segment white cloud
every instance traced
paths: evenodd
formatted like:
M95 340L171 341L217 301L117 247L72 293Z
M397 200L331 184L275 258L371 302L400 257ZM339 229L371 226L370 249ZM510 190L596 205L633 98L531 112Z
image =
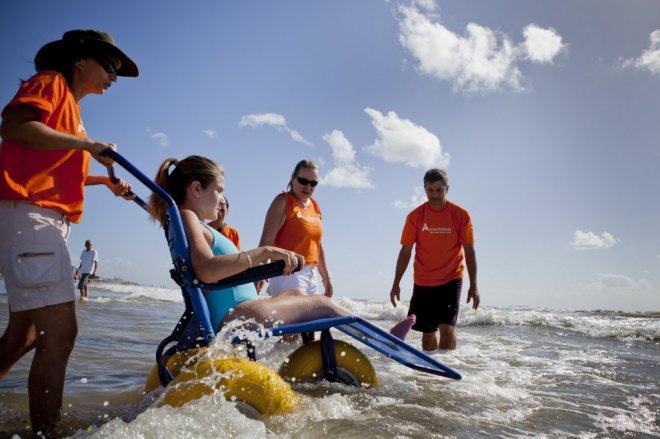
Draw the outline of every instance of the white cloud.
M149 135L151 139L155 141L161 146L165 147L170 145L170 139L169 137L166 133L162 132L152 132L151 128L147 128L146 131Z
M649 281L645 279L636 280L628 276L610 273L599 273L597 281L588 285L590 288L602 290L623 290L630 291L651 290L653 287Z
M248 126L254 128L264 125L276 126L286 126L286 119L282 115L274 113L262 113L260 114L252 114L242 117L239 123L239 126Z
M365 108L365 112L372 118L372 123L378 132L378 137L373 144L365 147L366 151L388 162L403 163L411 167L426 168L439 167L443 168L448 166L450 159L450 155L444 152L438 138L423 127L415 124L409 120L400 118L395 112L391 111L384 115L380 112L371 108Z
M525 41L517 46L505 35L475 23L470 23L466 26L465 35L461 36L439 23L435 22L414 7L401 6L402 19L399 24L399 40L418 62L418 68L424 74L453 83L454 90L469 92L492 92L507 88L517 91L525 90L522 84L522 75L517 65L519 60L528 59L533 62L548 63L565 47L561 41L561 37L552 29L544 29L532 24L528 25L524 30Z
M418 186L414 188L414 193L408 201L404 201L398 200L394 202L394 207L402 209L412 209L417 207L427 201L427 199L424 188L423 186Z
M242 117L239 122L239 126L243 127L247 126L253 128L257 128L264 125L273 127L280 131L286 132L296 142L312 146L312 144L303 137L299 132L288 127L284 116L276 113L262 113L260 114L250 114Z
M607 232L603 232L600 236L590 231L588 232L584 232L578 229L574 234L574 239L570 246L577 250L595 250L609 248L613 247L616 244L617 240L614 236Z
M334 130L329 134L324 135L323 138L330 146L332 150L332 154L335 161L341 164L352 163L355 159L355 151L352 144L350 142L340 130Z
M657 29L650 33L650 45L639 57L628 59L623 62L624 67L629 67L631 66L641 70L647 70L653 74L660 75L660 29Z
M323 136L323 138L331 147L335 167L322 177L321 183L336 187L347 187L361 189L373 188L374 186L370 179L371 168L360 166L355 160L355 151L351 143L340 130L333 130L332 132Z
M541 63L552 63L557 54L565 47L562 42L562 37L553 29L544 29L534 24L530 24L524 29L523 34L525 38L523 45L528 58L534 62Z
M206 129L202 131L204 132L202 133L206 134L209 138L213 139L217 138L217 131L212 129Z
M414 0L414 3L423 9L430 12L435 11L439 8L438 7L435 0Z

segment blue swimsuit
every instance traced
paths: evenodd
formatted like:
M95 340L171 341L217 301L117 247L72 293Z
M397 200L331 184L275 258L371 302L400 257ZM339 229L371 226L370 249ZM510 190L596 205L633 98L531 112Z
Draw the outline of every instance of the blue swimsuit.
M213 327L217 330L224 317L229 313L229 311L244 302L259 299L253 283L248 283L225 289L210 291L204 296L210 313L210 319ZM228 239L215 230L204 223L201 223L213 234L213 242L212 251L214 255L226 255L240 253L235 245Z

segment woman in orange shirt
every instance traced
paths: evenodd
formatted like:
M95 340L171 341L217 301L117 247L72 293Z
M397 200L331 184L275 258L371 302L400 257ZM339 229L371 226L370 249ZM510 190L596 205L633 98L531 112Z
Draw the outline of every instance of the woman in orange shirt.
M60 417L66 366L77 334L75 307L75 293L67 244L71 223L81 222L85 185L105 184L118 196L125 196L131 187L122 180L114 184L105 176L88 175L91 157L106 166L112 165L113 160L100 155L104 150L117 148L111 143L95 141L88 138L80 115L79 101L88 94L104 94L120 76L138 76L138 69L134 62L118 48L110 34L93 30L74 30L65 33L61 39L47 44L41 48L34 59L36 74L22 83L16 95L2 111L0 158L0 268L6 287L10 314L7 328L0 340L0 378L27 352L35 350L29 377L29 401L32 430L47 436L52 432Z
M301 160L295 167L288 185L288 191L277 195L273 201L267 213L259 246L272 245L293 251L305 257L305 266L299 271L287 276L281 276L271 279L268 291L271 296L276 296L283 291L294 288L299 289L308 294L319 294L318 276L320 272L324 289L324 296L332 297L333 289L326 263L325 255L321 241L322 233L322 217L319 205L312 197L319 180L319 172L317 164L311 160ZM258 292L263 286L263 282L257 286Z

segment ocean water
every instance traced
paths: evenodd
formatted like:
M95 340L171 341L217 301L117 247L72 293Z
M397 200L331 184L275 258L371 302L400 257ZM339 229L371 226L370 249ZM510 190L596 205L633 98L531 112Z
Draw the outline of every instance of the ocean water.
M89 301L77 305L79 336L69 363L64 396L64 422L66 434L75 437L112 438L314 438L318 437L359 438L639 438L660 437L660 312L628 313L605 311L572 311L534 308L485 306L477 311L462 309L457 326L458 350L430 354L461 373L464 380L454 381L411 370L358 343L353 343L369 357L377 372L380 384L377 388L354 388L336 384L293 384L294 390L301 396L302 404L291 414L252 419L217 393L177 408L152 404L153 399L143 394L144 383L153 363L158 342L170 333L184 308L178 290L143 286L93 283ZM27 376L32 354L22 359L0 382L0 437L28 437ZM338 297L337 302L386 329L405 315L405 306L393 309L388 301L369 301ZM261 362L276 370L293 348L288 344L265 340L258 348ZM5 329L8 315L5 292L0 282L0 328ZM406 341L419 347L421 336L412 330ZM335 332L338 339L351 340Z

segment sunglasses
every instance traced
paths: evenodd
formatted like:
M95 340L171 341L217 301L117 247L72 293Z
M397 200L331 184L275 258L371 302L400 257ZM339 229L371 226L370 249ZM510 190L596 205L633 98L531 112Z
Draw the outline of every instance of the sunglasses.
M311 187L315 187L317 186L319 182L314 180L309 180L305 178L297 176L296 175L296 179L301 185L305 186L306 185L310 185Z
M105 58L94 58L95 61L109 74L117 74L117 68L116 68L114 63L111 61Z

